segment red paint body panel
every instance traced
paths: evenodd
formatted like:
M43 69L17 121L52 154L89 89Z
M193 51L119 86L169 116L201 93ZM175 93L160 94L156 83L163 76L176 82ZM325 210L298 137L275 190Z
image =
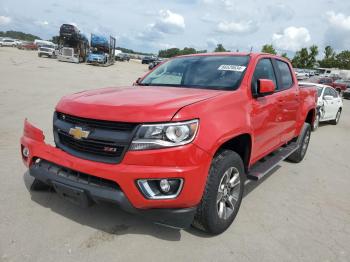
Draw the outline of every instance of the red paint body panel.
M193 142L184 146L158 150L136 151L128 151L120 164L109 164L80 159L52 146L45 144L42 132L25 121L25 133L21 139L21 144L30 149L30 155L24 164L30 166L33 157L38 157L75 170L114 181L119 184L125 194L135 208L178 208L195 206L200 202L206 182L212 158L222 144L242 134L250 136L252 145L249 166L292 139L298 136L309 112L315 111L316 103L316 88L300 89L294 73L293 75L293 85L290 89L274 93L264 97L254 98L251 91L252 76L257 62L262 58L271 58L283 60L292 68L289 62L280 57L266 54L238 54L250 56L250 60L244 77L239 88L234 91L220 91L189 88L157 87L109 88L78 93L73 95L65 96L58 104L55 110L68 114L86 118L124 122L143 123L177 121L199 119L199 129ZM168 200L148 200L144 198L137 188L135 183L136 179L145 178L164 178L179 177L184 179L184 186L182 191L176 199ZM220 53L220 55L238 55L230 53Z

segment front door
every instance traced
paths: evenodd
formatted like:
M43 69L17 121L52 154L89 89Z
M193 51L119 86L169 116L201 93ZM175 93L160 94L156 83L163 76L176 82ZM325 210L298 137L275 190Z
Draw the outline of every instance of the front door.
M253 141L254 145L252 155L252 163L274 150L280 143L281 126L279 125L280 111L278 104L278 93L276 93L262 97L257 97L259 79L270 79L277 85L276 75L270 58L264 58L259 60L256 66L251 83L252 93L255 98L253 98L251 119L253 130Z

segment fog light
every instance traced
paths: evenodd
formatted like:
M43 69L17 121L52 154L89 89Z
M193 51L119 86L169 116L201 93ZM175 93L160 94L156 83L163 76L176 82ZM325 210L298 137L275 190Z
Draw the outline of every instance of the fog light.
M183 185L183 179L181 178L172 178L168 179L162 178L164 179L141 179L137 181L138 186L141 192L146 198L151 199L172 199L177 197L180 193L182 189Z
M159 184L160 188L163 193L167 193L169 192L171 187L167 179L163 179L161 180L160 180Z
M25 147L24 147L23 146L22 153L25 158L28 158L30 153L29 148Z

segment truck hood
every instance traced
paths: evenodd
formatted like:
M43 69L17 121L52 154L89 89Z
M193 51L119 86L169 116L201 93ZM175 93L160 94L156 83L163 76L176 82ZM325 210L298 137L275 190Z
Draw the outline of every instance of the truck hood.
M105 120L125 122L138 122L136 123L170 121L173 117L182 107L217 96L227 92L223 91L185 88L164 87L125 87L121 88L107 88L82 92L63 97L56 107L57 111L64 113L87 118Z

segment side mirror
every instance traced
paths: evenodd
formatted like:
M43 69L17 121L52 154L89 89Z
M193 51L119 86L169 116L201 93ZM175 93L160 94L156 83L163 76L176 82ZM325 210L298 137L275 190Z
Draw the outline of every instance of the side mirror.
M326 95L322 98L325 100L333 100L333 96L327 95Z
M274 93L276 88L274 82L272 80L268 79L259 79L258 82L258 95L260 96L264 96L269 95Z

